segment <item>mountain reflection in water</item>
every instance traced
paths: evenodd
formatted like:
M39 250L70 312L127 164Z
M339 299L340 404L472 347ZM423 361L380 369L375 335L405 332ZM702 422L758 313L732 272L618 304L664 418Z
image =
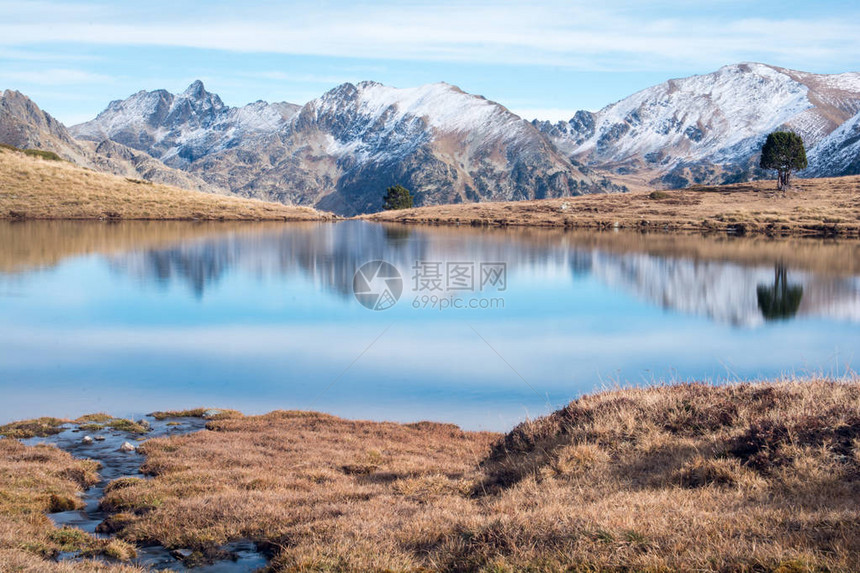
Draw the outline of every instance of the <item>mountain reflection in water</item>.
M505 429L527 416L543 414L584 392L619 383L645 384L678 379L732 380L809 373L844 374L860 344L860 244L851 241L791 240L574 232L556 230L405 227L350 221L333 224L0 222L0 421L46 415L70 417L102 409L116 415L134 415L153 410L203 406L232 407L251 413L277 409L315 409L349 417L400 420L435 419L473 428ZM439 297L491 297L499 304L483 309L423 308L413 280L420 264L505 264L505 286L462 292L447 287L433 294ZM403 278L403 295L391 309L375 312L362 307L352 293L354 274L363 263L382 259L396 266Z
M406 227L387 227L357 223L344 223L337 225L316 225L255 234L238 233L186 242L171 248L140 250L108 256L112 270L134 276L144 282L166 283L184 283L199 299L228 272L238 271L256 277L304 274L320 289L351 299L354 273L361 264L373 260L385 260L395 265L407 279L415 261L504 261L510 274L524 273L534 276L569 274L575 278L592 276L608 286L629 292L641 299L670 310L707 317L715 321L744 326L757 326L768 320L808 316L860 321L860 276L834 276L796 269L790 272L781 258L772 263L742 264L726 260L706 260L646 252L609 252L597 246L579 245L573 236L559 235L564 241L511 241L509 235L486 234L463 242L450 241L452 230L418 230Z

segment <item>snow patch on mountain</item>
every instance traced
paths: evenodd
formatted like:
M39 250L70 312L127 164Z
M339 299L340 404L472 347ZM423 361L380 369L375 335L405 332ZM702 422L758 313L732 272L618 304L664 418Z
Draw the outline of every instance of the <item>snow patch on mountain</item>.
M393 153L400 156L407 155L430 141L446 137L456 137L469 146L488 145L502 140L509 145L516 138L535 134L531 126L502 106L479 96L468 94L456 87L445 83L428 84L414 88L394 88L374 82L362 82L356 85L344 84L306 105L315 122L334 126L328 141L327 151L338 156L353 156L360 161L387 160Z
M425 118L430 126L440 131L452 133L464 133L476 131L485 132L519 122L520 118L514 115L501 106L478 96L467 94L456 87L445 83L435 83L413 88L393 88L374 82L365 82L358 85L358 97L366 114L372 117L380 118L386 114L386 121L397 122L408 116Z
M201 81L197 80L181 93L175 95L163 90L141 91L124 100L114 101L92 121L71 128L76 137L97 141L111 139L152 154L169 164L181 167L202 156L235 146L241 142L259 135L267 135L283 128L300 108L296 105L284 102L271 104L259 101L238 108L226 106L218 95L208 92Z
M720 161L753 148L761 134L774 129L812 106L807 97L808 88L770 67L756 64L744 64L736 66L727 66L711 74L670 81L638 93L599 112L594 134L576 149L574 153L594 152L595 158L620 162L633 156L657 152L667 147L680 146L687 152L673 161L710 159Z
M854 117L845 122L819 143L809 152L808 156L811 167L807 173L812 176L853 175L860 174L860 111Z

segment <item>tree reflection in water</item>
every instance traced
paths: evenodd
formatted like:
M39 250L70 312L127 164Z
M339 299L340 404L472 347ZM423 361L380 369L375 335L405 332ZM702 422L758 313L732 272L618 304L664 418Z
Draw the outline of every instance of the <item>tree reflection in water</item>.
M772 286L764 284L758 285L757 290L758 305L764 318L769 321L792 319L797 314L803 295L803 287L799 285L790 285L787 278L787 268L782 264L777 263L774 270L774 282Z

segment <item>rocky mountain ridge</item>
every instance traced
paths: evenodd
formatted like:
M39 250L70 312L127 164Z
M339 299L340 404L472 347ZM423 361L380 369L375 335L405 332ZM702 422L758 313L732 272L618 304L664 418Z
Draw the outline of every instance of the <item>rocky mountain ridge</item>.
M192 188L310 206L346 215L378 211L385 187L399 183L413 190L416 205L549 198L626 189L616 182L631 174L659 187L681 187L694 183L727 183L771 176L757 168L758 152L768 132L788 128L804 136L811 166L799 176L834 176L860 173L860 73L820 75L753 63L725 66L714 73L663 82L595 112L579 111L567 122L527 122L501 105L443 82L402 89L371 82L342 84L306 104L256 102L232 108L197 80L179 95L163 90L141 91L124 100L113 101L95 119L68 129L18 92L6 91L0 100L0 142L55 151L67 159L93 169Z
M403 90L372 82L340 85L301 107L291 104L258 102L239 108L226 107L217 95L209 93L198 80L180 95L162 91L140 92L125 100L113 102L96 119L71 129L76 136L95 141L110 139L151 154L169 166L188 171L215 185L245 196L313 206L347 215L380 210L382 191L388 186L401 183L415 191L417 205L470 201L544 198L623 189L603 177L584 173L569 162L536 128L500 105L442 82Z
M636 93L597 112L579 111L566 123L533 122L568 156L595 169L606 169L620 174L637 173L649 174L654 184L670 187L683 187L691 183L726 183L743 181L767 175L757 169L758 155L766 135L775 130L793 130L803 137L810 156L809 176L832 176L857 174L860 170L858 163L857 127L860 117L860 73L819 75L755 63L744 63L724 67L710 74L668 81Z

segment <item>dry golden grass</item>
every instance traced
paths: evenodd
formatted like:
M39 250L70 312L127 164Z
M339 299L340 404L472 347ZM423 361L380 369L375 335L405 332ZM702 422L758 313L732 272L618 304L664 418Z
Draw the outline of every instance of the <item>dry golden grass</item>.
M554 226L570 228L608 229L616 228L663 231L714 231L744 234L860 236L860 175L838 178L794 180L792 189L786 193L775 192L775 182L768 181L713 187L696 186L687 189L654 192L638 191L622 194L588 195L569 198L531 201L445 205L379 213L362 216L368 220L408 223L477 225L482 226Z
M217 420L241 417L242 413L236 410L213 408L201 408L183 410L157 411L149 415L158 420L163 420L169 418L200 418L212 420Z
M693 384L612 391L584 397L548 417L522 424L507 435L463 432L450 425L423 423L410 425L349 421L321 414L286 412L209 422L209 431L144 443L150 480L123 480L109 488L103 504L116 513L112 521L121 539L133 542L157 541L171 547L194 547L201 556L227 540L249 537L274 551L273 571L780 571L860 571L860 382L815 381L710 386Z
M61 551L80 551L93 556L127 559L134 555L134 548L119 540L100 540L77 529L57 529L47 516L45 512L72 509L83 505L77 493L98 481L96 462L77 460L53 446L26 447L14 439L0 439L0 572L17 572L140 572L139 568L85 559L81 562L57 563L51 560Z
M349 421L321 414L297 412L276 412L269 415L209 422L210 431L171 439L153 439L143 445L147 458L144 470L158 476L152 480L127 480L107 490L103 505L118 513L117 526L123 539L136 542L157 541L171 547L192 547L204 554L227 540L248 537L275 549L280 568L303 567L363 568L405 570L417 564L413 548L401 544L423 528L435 532L434 521L444 515L449 521L473 506L468 494L479 479L478 463L497 436L489 433L465 433L451 425L424 423L410 425Z
M295 207L255 200L192 191L90 171L63 161L50 161L7 149L0 149L0 219L140 219L175 220L179 219L220 220L323 220L331 217L307 207Z
M115 418L107 414L99 413L85 415L73 421L71 420L48 417L19 421L14 421L0 426L0 437L5 437L17 439L23 439L35 437L44 437L60 433L63 429L63 424L74 423L79 424L83 430L94 430L108 428L135 434L142 434L148 431L146 427L131 420L120 418Z

